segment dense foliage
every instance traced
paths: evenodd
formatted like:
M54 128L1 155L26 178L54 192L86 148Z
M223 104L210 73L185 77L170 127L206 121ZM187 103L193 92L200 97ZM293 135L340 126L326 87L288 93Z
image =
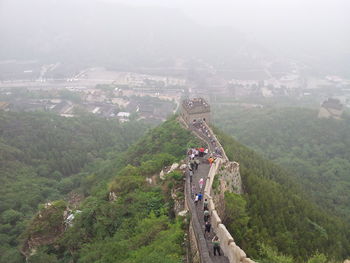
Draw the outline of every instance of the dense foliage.
M116 158L144 133L147 126L139 122L131 122L123 125L102 119L89 116L78 118L66 118L44 113L24 113L0 112L0 214L0 253L2 262L15 262L20 256L15 248L18 244L18 236L25 228L26 223L36 210L39 203L57 199L79 187L87 188L111 174L102 174L98 179L88 171L98 171L106 158Z
M297 108L263 109L244 109L236 107L222 107L217 112L216 124L226 132L236 137L241 142L255 149L265 157L273 161L292 172L294 177L300 182L304 189L321 207L346 218L350 222L350 137L350 119L345 115L343 120L325 119L317 119L318 112L314 110Z
M87 198L80 208L82 212L72 226L59 241L62 251L72 251L69 255L56 251L57 257L65 262L73 258L79 262L180 262L184 253L182 244L184 232L182 223L173 216L173 201L170 190L181 186L183 182L182 174L175 172L168 175L165 181L154 181L151 185L145 181L146 177L159 173L162 168L171 164L176 160L182 159L188 147L198 142L174 120L170 120L150 132L127 151L122 159L125 168L119 170L108 187L101 187L98 192ZM110 191L116 194L117 200L111 202L107 197ZM183 195L183 189L180 187L179 198ZM174 146L170 147L169 141Z
M49 208L41 208L37 215L31 220L22 235L23 242L21 249L28 253L28 243L34 239L38 245L36 254L29 257L28 262L81 262L180 262L183 257L184 226L182 221L177 219L173 212L173 202L170 192L179 187L178 198L183 198L183 181L182 174L175 172L168 175L165 181L153 180L151 185L146 179L159 172L163 167L171 164L175 161L183 158L188 146L197 143L188 131L184 130L175 120L170 120L150 132L126 152L116 156L112 154L106 154L104 161L95 162L94 166L86 166L80 187L88 196L78 208L81 212L75 214L73 226L69 227L64 222L61 214L54 213L50 214ZM4 262L24 262L21 257L11 257L13 253L5 252ZM48 224L42 220L43 216L53 222L52 229L47 229ZM55 229L59 225L66 225L64 233L58 233ZM115 200L110 199L110 192L114 192ZM176 147L167 146L170 140ZM97 178L103 181L99 184ZM61 200L55 203L62 204ZM41 232L45 228L45 233Z
M265 261L276 251L285 254L280 262L304 262L318 251L324 253L330 259L343 259L350 256L350 226L340 219L324 211L311 202L290 177L290 174L278 166L263 158L223 133L216 131L228 157L240 163L240 170L246 194L242 197L231 194L225 196L229 213L227 222L229 228L236 240L251 257L265 259Z

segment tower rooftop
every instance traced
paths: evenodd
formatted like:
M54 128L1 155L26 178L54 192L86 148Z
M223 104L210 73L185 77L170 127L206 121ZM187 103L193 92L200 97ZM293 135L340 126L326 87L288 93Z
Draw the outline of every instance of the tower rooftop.
M190 114L203 113L210 112L210 106L206 101L205 99L201 98L195 98L191 99L187 99L183 100L182 105L185 110Z

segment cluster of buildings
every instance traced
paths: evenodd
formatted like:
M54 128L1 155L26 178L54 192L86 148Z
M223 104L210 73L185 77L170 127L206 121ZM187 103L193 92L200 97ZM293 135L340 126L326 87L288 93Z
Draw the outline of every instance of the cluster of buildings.
M242 97L252 95L257 95L265 97L284 96L295 95L299 93L302 89L306 87L306 80L295 74L288 74L282 76L279 78L270 78L262 80L250 80L232 79L227 82L231 89L233 89L236 97Z
M167 76L158 76L154 75L142 74L130 72L120 72L117 77L114 81L113 83L119 85L125 85L133 87L145 87L143 86L152 87L172 87L170 86L182 87L186 86L186 80L183 78L178 78Z
M174 112L176 105L175 101L181 97L177 95L173 97L162 96L157 96L153 93L148 94L137 91L135 92L131 89L121 89L114 86L104 86L93 88L79 87L71 87L56 89L28 89L25 91L11 90L13 91L4 90L0 90L0 110L21 112L40 111L45 111L52 112L65 117L71 117L85 113L89 113L106 118L113 118L118 119L122 122L128 121L134 112L136 117L143 119L165 120L168 116Z
M8 83L0 80L0 110L31 111L41 110L54 112L62 116L71 117L83 111L107 118L116 118L123 122L128 121L134 112L141 118L153 118L162 120L181 107L191 113L194 109L180 103L181 98L192 96L210 98L211 103L219 98L239 99L250 97L261 97L265 98L280 97L310 98L314 101L321 101L325 98L332 97L340 98L343 111L345 107L350 107L350 80L346 80L337 76L326 76L322 78L306 78L301 75L298 70L283 70L279 67L270 73L269 68L257 70L249 70L242 72L238 72L227 70L217 71L213 68L199 71L191 76L185 77L188 72L181 75L165 76L127 72L108 71L102 68L91 68L80 71L70 71L77 72L73 77L62 79L48 79L48 77L62 67L58 64L40 66L33 62L24 64L15 63L0 63L0 67L7 68L12 64L16 66L17 71L23 71L25 75L35 71L39 77L34 81L29 83L18 80ZM34 91L44 96L36 96L46 99L38 99L30 96L20 97L23 92L15 99L7 100L6 93L11 93L13 89L20 88L27 87L28 93ZM333 101L322 104L320 116L327 116L326 112L331 112L333 117L335 103ZM61 90L73 94L75 98L60 95ZM190 103L200 103L194 100Z

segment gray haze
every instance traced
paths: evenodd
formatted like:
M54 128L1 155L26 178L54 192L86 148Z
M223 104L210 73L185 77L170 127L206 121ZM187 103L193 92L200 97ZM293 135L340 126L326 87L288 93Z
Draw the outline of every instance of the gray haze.
M120 69L139 67L160 67L173 66L178 59L186 60L187 65L199 60L219 68L229 69L237 68L258 67L258 61L279 57L299 60L311 66L318 71L343 74L349 74L350 62L350 18L347 14L350 10L350 2L345 0L306 1L298 0L256 0L224 1L192 0L194 1L137 0L131 1L121 0L0 0L0 60L13 59L36 59L45 62L53 62L57 61L84 66L102 65Z

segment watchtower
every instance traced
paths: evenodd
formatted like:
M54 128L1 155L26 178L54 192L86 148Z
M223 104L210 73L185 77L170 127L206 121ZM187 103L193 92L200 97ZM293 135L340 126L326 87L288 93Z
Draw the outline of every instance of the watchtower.
M182 101L181 110L181 115L185 122L189 125L195 124L196 122L201 121L205 121L208 125L210 122L210 105L202 98L194 98L192 99L186 99Z

